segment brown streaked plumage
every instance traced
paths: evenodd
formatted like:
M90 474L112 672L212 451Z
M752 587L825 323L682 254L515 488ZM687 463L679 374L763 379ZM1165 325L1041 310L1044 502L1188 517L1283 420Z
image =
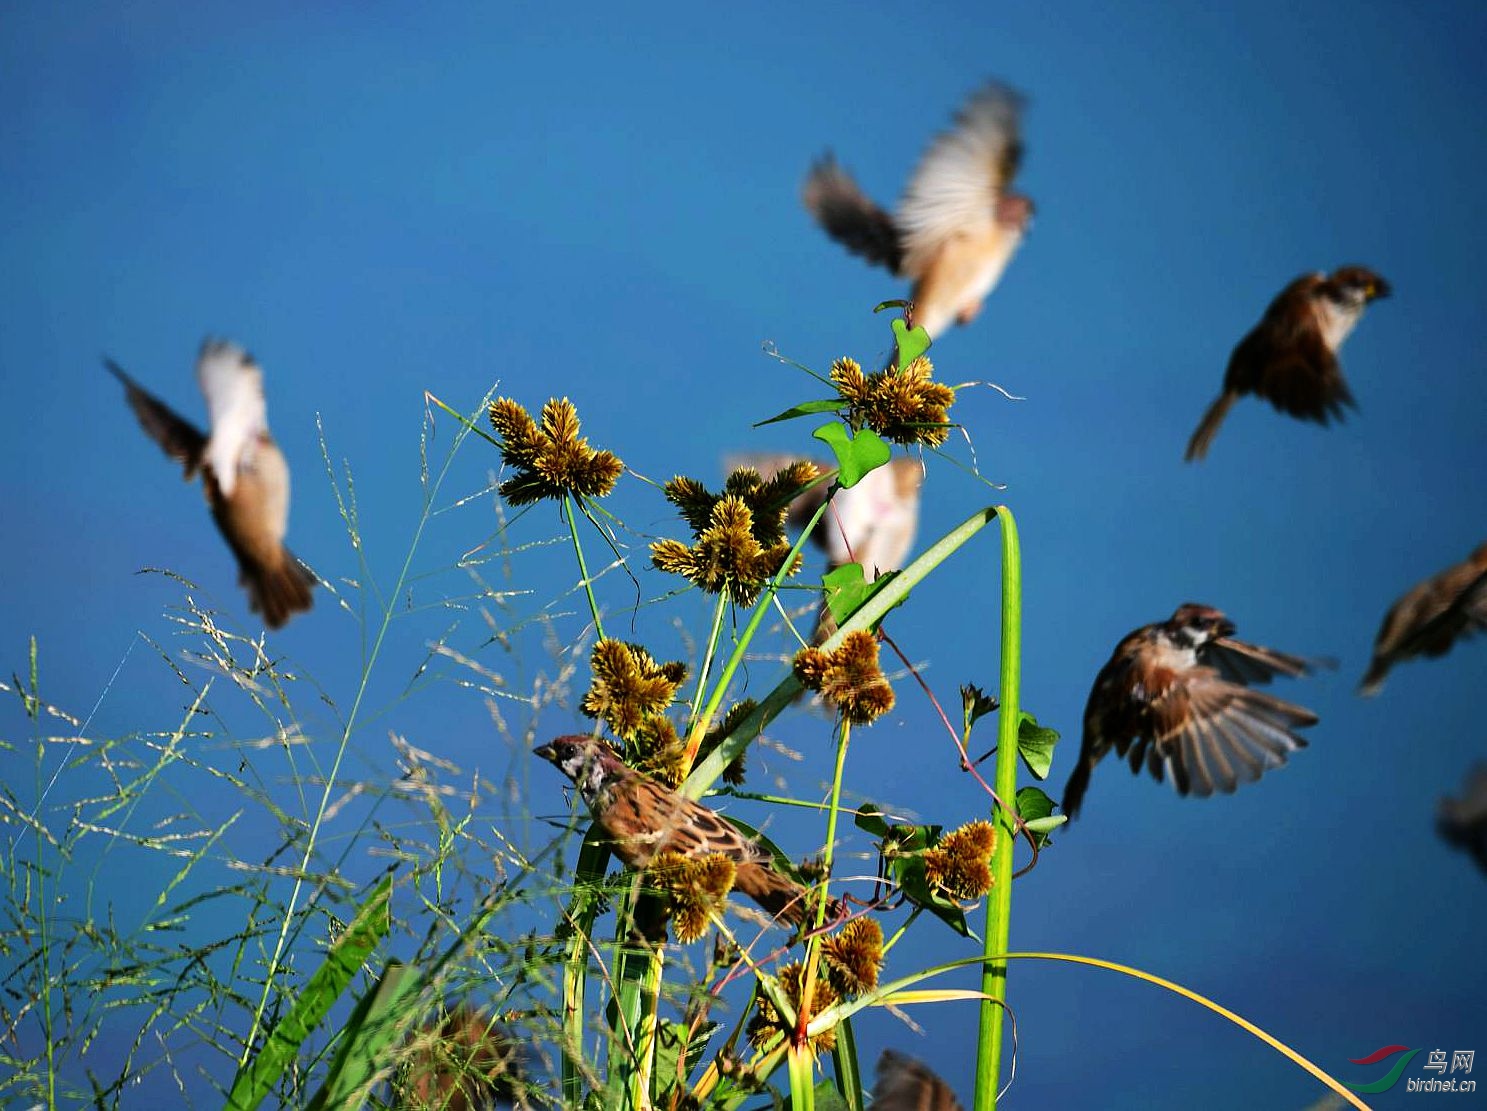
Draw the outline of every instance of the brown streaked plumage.
M775 870L771 853L712 810L632 768L605 742L587 735L565 735L533 751L563 772L577 787L600 827L611 839L614 852L627 866L644 870L659 853L674 852L693 858L716 853L726 855L735 865L734 890L746 895L771 915L794 925L803 921L807 907L807 889Z
M1438 657L1446 653L1457 641L1487 629L1487 543L1483 543L1465 560L1416 585L1395 601L1384 618L1376 638L1371 662L1360 688L1362 694L1370 696L1377 693L1390 669L1397 663L1417 656Z
M1340 347L1360 319L1366 303L1390 294L1390 287L1379 275L1362 266L1345 266L1328 276L1320 273L1305 275L1291 282L1270 305L1259 323L1238 343L1230 357L1221 394L1208 409L1188 443L1185 460L1204 459L1230 407L1248 393L1268 400L1277 411L1322 424L1343 417L1345 407L1357 407L1337 361Z
M1232 793L1241 782L1254 782L1268 769L1284 765L1291 752L1307 744L1294 730L1317 723L1313 712L1248 686L1281 675L1296 677L1308 673L1314 665L1305 659L1234 639L1235 626L1216 608L1189 603L1178 608L1169 620L1139 628L1123 639L1097 676L1086 707L1081 755L1064 791L1063 808L1071 819L1078 813L1094 767L1113 747L1138 775L1143 763L1158 781L1169 776L1178 794L1205 797L1217 792Z
M1442 798L1437 809L1437 828L1441 837L1449 843L1468 852L1483 872L1487 874L1487 763L1480 763L1471 769L1460 798Z
M210 339L203 344L197 366L198 381L208 404L212 431L209 437L146 391L110 359L104 365L124 384L128 401L145 433L171 458L182 464L187 481L200 473L211 515L238 562L240 583L248 593L250 605L272 629L282 626L295 613L310 609L315 578L283 545L289 509L289 471L283 456L268 432L261 369L241 347Z
M878 1060L872 1102L869 1106L870 1111L961 1111L961 1105L948 1084L921 1062L891 1050L885 1050Z
M1021 96L1003 84L991 82L972 95L956 116L955 128L934 138L906 187L896 214L890 215L864 194L854 180L829 154L813 164L802 189L804 206L830 236L866 259L912 281L912 324L923 326L934 340L952 323L969 324L1002 275L1031 221L1033 206L1027 197L1008 191L1024 152L1020 136Z
M425 1023L412 1037L392 1083L395 1111L470 1111L504 1105L520 1108L530 1107L523 1075L521 1044L492 1019L463 1003L458 1003L442 1018Z
M902 568L915 539L924 471L921 461L900 456L866 474L853 488L835 488L830 508L812 534L812 540L827 556L827 573L850 563L860 563L869 582L886 572ZM822 483L796 498L791 504L788 523L802 529L834 488ZM797 459L786 455L744 455L725 461L730 469L750 466L767 479ZM835 623L823 603L814 640L819 644L835 632ZM817 460L816 468L823 473L834 471L835 464Z

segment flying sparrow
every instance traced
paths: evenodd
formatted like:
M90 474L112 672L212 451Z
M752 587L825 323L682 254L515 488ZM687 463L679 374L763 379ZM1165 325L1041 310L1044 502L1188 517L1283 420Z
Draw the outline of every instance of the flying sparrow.
M1483 871L1487 873L1487 764L1478 764L1472 769L1460 799L1445 798L1440 801L1437 813L1437 827L1440 834L1447 842L1468 851Z
M1338 350L1359 321L1367 302L1390 295L1390 286L1378 275L1362 266L1344 266L1329 277L1319 272L1297 278L1274 299L1257 325L1240 342L1231 354L1221 395L1212 403L1190 440L1184 459L1203 459L1231 405L1249 392L1270 401L1275 410L1326 425L1331 418L1342 419L1345 406L1357 407L1338 363Z
M868 583L882 573L902 568L915 537L924 469L920 461L900 456L866 474L855 486L835 490L830 508L811 535L815 544L826 553L828 573L850 563L861 563ZM824 483L805 492L792 501L787 522L797 528L805 527L831 490ZM767 479L796 459L787 455L744 455L725 461L730 468L750 466ZM823 604L815 639L819 644L836 630L828 609ZM836 464L818 461L815 466L822 472L831 472Z
M171 458L183 464L188 481L200 471L212 516L240 565L240 583L247 590L252 611L262 614L268 627L280 628L294 613L310 609L315 578L283 545L289 511L289 473L285 459L268 432L261 370L251 356L234 344L210 339L203 343L197 364L197 380L207 402L212 434L208 437L145 390L110 359L104 365L125 385L127 399L146 434Z
M748 896L771 915L795 925L805 920L807 889L775 870L771 853L710 809L626 765L609 744L588 735L568 735L536 748L533 753L555 765L574 783L602 829L611 839L615 854L629 867L643 870L659 853L672 852L694 858L716 853L730 858L735 864L734 889Z
M1007 191L1022 157L1019 120L1023 98L1007 87L993 81L972 95L957 115L954 129L936 137L922 158L901 199L896 214L890 215L864 194L853 179L829 154L812 165L801 194L806 208L829 235L855 253L913 282L911 325L922 326L936 340L952 321L965 325L972 320L1006 268L1032 218L1033 204L1027 197Z
M1094 767L1113 746L1138 775L1143 762L1158 781L1169 775L1179 795L1211 796L1215 790L1231 794L1241 782L1256 782L1265 770L1283 765L1290 752L1307 744L1294 730L1317 723L1315 713L1246 685L1267 682L1277 674L1295 677L1308 673L1312 665L1304 659L1233 639L1235 626L1217 609L1189 603L1179 607L1168 621L1138 628L1121 641L1094 681L1085 712L1081 755L1064 791L1063 810L1072 819L1078 812Z
M1372 660L1361 686L1363 695L1376 695L1391 667L1400 661L1417 656L1437 657L1446 653L1457 640L1487 629L1487 543L1483 543L1465 560L1416 585L1397 600L1386 614L1375 641Z
M870 1111L961 1111L961 1105L948 1085L925 1065L919 1061L886 1049L878 1060L873 1102L869 1105Z

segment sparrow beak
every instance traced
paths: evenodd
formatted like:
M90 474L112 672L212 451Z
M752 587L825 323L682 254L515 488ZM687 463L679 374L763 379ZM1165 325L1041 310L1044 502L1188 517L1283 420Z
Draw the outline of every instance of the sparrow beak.
M1224 618L1217 623L1214 631L1217 637L1224 638L1232 636L1238 629L1231 620Z
M543 759L555 763L556 752L551 744L545 744L537 747L533 750L534 754Z
M1378 299L1388 297L1391 292L1391 287L1384 280L1380 278L1368 284L1365 289L1365 295L1368 300Z

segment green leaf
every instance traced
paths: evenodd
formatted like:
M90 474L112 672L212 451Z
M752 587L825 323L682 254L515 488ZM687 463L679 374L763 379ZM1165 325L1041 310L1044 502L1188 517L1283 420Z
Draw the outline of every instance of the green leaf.
M858 816L855 823L872 833L881 829L880 853L887 875L895 881L906 898L913 904L931 912L963 936L974 938L961 906L938 889L931 886L925 875L924 851L938 844L944 832L941 825L887 824L875 810Z
M1018 816L1024 821L1039 847L1049 842L1047 833L1068 820L1064 815L1053 816L1054 803L1039 787L1027 786L1018 790L1015 803Z
M886 587L899 572L893 571L884 573L870 583L865 580L865 572L860 563L845 564L825 574L822 579L827 605L833 619L839 625L844 622L871 598ZM894 606L901 605L909 595L905 594ZM881 617L869 627L875 629L881 621Z
M851 1111L851 1107L834 1082L828 1079L823 1079L816 1084L814 1091L814 1106L817 1111Z
M390 928L389 901L393 878L389 874L380 882L362 905L285 1015L273 1029L259 1052L238 1071L227 1099L228 1111L252 1111L267 1097L297 1055L304 1041L318 1026Z
M865 803L859 808L854 820L857 827L875 836L882 837L886 836L890 830L890 824L883 818L881 810L873 803Z
M899 308L906 309L910 306L911 302L904 299L893 299L884 301L876 305L872 311L875 314L890 308Z
M845 489L855 485L870 471L888 462L891 456L891 447L870 429L861 429L855 435L841 422L832 422L815 429L813 437L827 444L836 456L839 471L837 481Z
M892 320L897 350L896 368L903 369L930 348L932 341L926 330L919 326L909 329L902 318Z
M964 729L967 736L976 721L998 709L999 701L995 695L987 695L975 684L965 684L960 687L963 704Z
M1046 779L1050 770L1054 748L1060 737L1056 730L1040 725L1032 714L1024 712L1020 715L1018 729L1018 750L1030 772L1038 779Z
M685 1085L688 1077L705 1050L710 1037L722 1026L719 1022L704 1023L696 1035L687 1041L688 1025L680 1022L664 1022L657 1031L653 1077L656 1090L654 1098L658 1105L668 1101L664 1098L679 1084ZM679 1070L678 1066L683 1043L687 1044L686 1063Z
M843 403L840 397L826 399L804 402L765 420L755 423L752 427L758 427L803 416L812 415L824 412L834 412L842 407Z
M362 1105L349 1102L359 1094L364 1097L375 1075L387 1061L390 1048L406 1034L407 1001L415 996L423 980L398 961L390 961L374 988L364 994L343 1031L341 1042L324 1083L308 1105L308 1111Z

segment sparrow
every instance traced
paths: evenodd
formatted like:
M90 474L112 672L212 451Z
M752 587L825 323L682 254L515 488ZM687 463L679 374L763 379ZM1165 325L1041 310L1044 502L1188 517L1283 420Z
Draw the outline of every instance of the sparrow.
M1235 627L1218 609L1191 603L1180 606L1169 620L1141 627L1124 638L1097 676L1087 702L1080 759L1065 788L1063 810L1071 819L1077 815L1094 767L1113 746L1138 775L1143 762L1158 781L1169 775L1178 794L1207 797L1218 791L1231 794L1241 782L1256 782L1265 770L1284 765L1290 752L1307 745L1294 731L1319 721L1313 712L1247 685L1267 682L1277 674L1294 677L1309 673L1313 664L1301 658L1233 639Z
M1446 653L1456 641L1487 629L1487 542L1483 542L1465 560L1416 585L1397 600L1387 612L1375 640L1372 661L1362 681L1360 693L1370 696L1377 693L1391 667L1400 661L1417 656L1437 657Z
M886 1049L877 1062L876 1079L870 1111L961 1111L961 1105L948 1085L925 1065L919 1061Z
M916 535L924 468L919 461L901 456L870 472L852 487L835 489L831 506L812 534L813 543L827 554L827 573L850 563L861 563L868 583L885 572L902 568ZM792 501L787 520L792 527L804 528L831 491L824 483L805 492ZM786 455L744 455L725 461L733 469L747 465L767 479L796 458ZM817 645L835 632L835 622L823 603L815 638ZM835 469L835 463L816 461L817 470L827 473Z
M1469 852L1482 870L1487 874L1487 764L1478 764L1471 771L1460 799L1444 798L1440 801L1437 812L1437 827L1441 837L1449 843Z
M286 461L268 432L261 368L243 349L231 343L209 339L203 343L197 363L197 380L207 402L211 431L209 437L142 388L112 360L105 358L105 366L124 384L127 399L144 431L169 457L183 464L187 481L200 473L213 519L236 558L252 611L262 614L269 628L280 628L294 613L311 609L314 577L283 545L289 511L289 474Z
M772 854L713 811L627 765L606 742L587 735L567 735L534 749L534 754L552 763L575 784L598 824L611 839L614 852L629 867L644 870L659 853L671 851L693 858L716 853L726 855L735 865L734 889L748 896L771 915L795 925L805 920L807 889L774 869Z
M522 1044L497 1022L462 1002L453 1006L442 1020L432 1019L420 1026L410 1039L393 1080L393 1107L398 1111L423 1111L429 1109L460 1111L501 1106L528 1108L531 1102L526 1098Z
M1360 320L1366 304L1390 294L1390 287L1379 275L1362 266L1343 266L1328 276L1319 272L1295 278L1271 303L1261 320L1240 342L1231 353L1221 394L1208 409L1189 442L1184 460L1203 459L1229 409L1242 396L1251 393L1270 401L1275 410L1326 425L1331 418L1342 419L1345 407L1357 407L1338 363L1338 350Z
M952 323L969 324L1001 277L1032 220L1033 204L1026 196L1008 191L1024 152L1020 136L1021 95L994 81L974 93L957 114L954 129L936 136L915 170L892 216L870 200L829 152L811 167L802 189L803 204L824 230L851 251L912 282L910 325L922 326L934 340Z

